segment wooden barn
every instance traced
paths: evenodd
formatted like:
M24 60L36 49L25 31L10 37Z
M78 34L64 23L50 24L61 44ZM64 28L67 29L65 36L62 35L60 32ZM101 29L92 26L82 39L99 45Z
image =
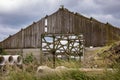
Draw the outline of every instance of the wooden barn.
M85 46L93 46L97 47L99 46L103 46L112 42L120 40L120 29L108 23L104 23L100 22L97 20L91 17L92 18L88 18L78 13L76 13L72 12L67 9L62 7L63 8L60 8L54 13L50 15L47 15L41 19L39 21L35 22L24 29L21 29L20 31L13 35L11 35L7 38L1 42L0 41L0 46L4 48L5 49L37 49L41 48L41 34L47 33L68 34L78 34L80 33L84 35L85 41Z

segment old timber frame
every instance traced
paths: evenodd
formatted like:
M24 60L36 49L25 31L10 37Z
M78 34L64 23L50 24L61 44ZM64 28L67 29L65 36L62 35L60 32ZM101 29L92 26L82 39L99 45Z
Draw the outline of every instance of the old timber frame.
M81 62L81 57L84 57L84 39L82 34L52 34L48 33L50 34L45 33L47 34L42 34L41 37L42 40L41 41L42 50L45 56L46 55L52 54L53 60L53 67L55 67L55 59L57 58L61 58L62 60L63 56L67 58L69 60L71 58L73 58L78 57Z

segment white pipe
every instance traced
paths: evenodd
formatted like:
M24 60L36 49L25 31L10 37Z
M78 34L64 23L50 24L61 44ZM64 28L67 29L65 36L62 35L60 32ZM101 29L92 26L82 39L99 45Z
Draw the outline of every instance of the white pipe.
M14 55L12 56L14 60L14 63L18 64L16 65L21 65L22 63L22 56L18 55Z
M5 61L5 65L7 63L11 65L13 65L14 61L13 57L10 55L3 55Z
M13 57L10 55L0 55L0 65L2 65L2 66L7 64L5 63L12 65L14 62Z
M0 55L0 66L6 65L5 64L5 58L4 57Z
M14 65L14 63L18 65L21 65L22 63L22 56L18 55L0 55L0 66L7 65L5 64Z

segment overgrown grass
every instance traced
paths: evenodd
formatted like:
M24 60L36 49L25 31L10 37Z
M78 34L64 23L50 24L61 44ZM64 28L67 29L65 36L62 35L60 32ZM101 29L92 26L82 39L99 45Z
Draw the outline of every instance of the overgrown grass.
M95 77L86 75L86 74L77 70L72 70L57 72L53 72L49 74L43 75L39 75L39 73L37 74L33 72L34 73L25 71L19 70L16 71L12 71L7 75L3 75L5 76L0 79L3 80L95 80Z
M56 71L50 72L49 70L46 74L41 72L42 73L37 73L35 67L34 69L34 64L29 64L31 65L24 65L28 67L24 67L23 69L16 68L18 67L13 67L12 69L10 68L6 70L9 71L4 73L4 71L0 76L0 80L120 80L120 70L117 66L113 72L107 71L104 73L98 75L99 72L89 72L89 75L88 72L82 72L77 69L73 70L66 70Z
M67 60L56 59L56 66L64 66L68 68L80 68L81 66L81 62L78 60L70 59L69 61Z
M107 71L99 75L98 75L96 71L94 74L92 73L82 72L81 71L77 69L73 70L68 70L54 71L53 69L53 72L48 71L48 73L47 74L41 73L37 73L35 69L34 68L34 64L30 63L32 64L26 65L28 66L21 69L15 66L13 67L9 66L7 69L7 71L10 71L7 73L2 73L0 76L0 80L120 80L120 65L118 64L115 66L113 71L111 72L112 71ZM29 66L29 71L28 69ZM32 65L32 68L31 66Z

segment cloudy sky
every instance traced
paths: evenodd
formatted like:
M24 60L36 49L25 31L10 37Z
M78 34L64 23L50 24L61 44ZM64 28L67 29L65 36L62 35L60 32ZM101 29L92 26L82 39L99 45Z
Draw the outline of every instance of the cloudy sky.
M69 9L71 11L77 12L84 15L88 17L92 17L95 18L100 21L105 23L108 22L115 26L120 27L120 0L0 0L0 41L1 41L6 38L10 35L11 35L17 32L22 28L24 28L33 23L33 21L37 21L39 20L47 14L49 15L50 14L55 12L61 6L59 5L64 5L64 7Z

